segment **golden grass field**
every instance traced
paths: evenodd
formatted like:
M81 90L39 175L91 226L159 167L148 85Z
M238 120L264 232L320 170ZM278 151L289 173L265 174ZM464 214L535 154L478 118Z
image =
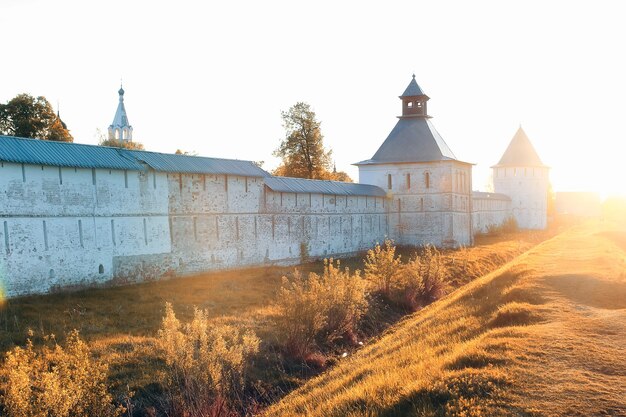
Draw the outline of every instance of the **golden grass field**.
M179 318L185 322L192 317L194 306L208 310L216 322L240 324L253 329L263 341L263 349L253 368L257 393L264 403L273 401L300 384L311 375L310 370L284 372L276 348L280 330L274 326L275 309L272 305L281 284L281 277L293 271L292 267L269 267L211 273L190 277L114 288L92 289L68 293L26 297L9 300L0 308L0 355L16 345L25 345L28 329L35 331L34 344L41 343L42 335L53 334L61 341L67 332L76 328L98 358L109 364L111 388L118 395L129 388L140 395L148 396L155 388L156 374L164 366L156 348L156 335L161 323L166 302L171 302ZM452 274L452 288L457 287L496 268L527 250L555 232L541 233L522 232L503 236L479 238L475 247L446 252L448 266ZM352 269L362 268L362 256L342 261ZM397 314L383 319L388 321L373 325L375 331L388 326L401 316ZM298 267L304 271L321 271L322 263L316 262Z
M626 227L599 221L574 227L538 245L508 264L462 287L392 327L379 338L323 374L311 380L265 411L268 416L492 416L626 416Z

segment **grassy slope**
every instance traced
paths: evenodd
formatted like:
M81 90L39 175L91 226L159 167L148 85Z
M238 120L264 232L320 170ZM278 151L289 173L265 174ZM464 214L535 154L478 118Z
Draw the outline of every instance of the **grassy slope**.
M594 223L576 227L539 245L507 265L463 287L436 303L402 321L379 339L326 373L312 380L269 409L267 416L307 416L494 415L546 415L555 416L626 415L626 230L619 231L607 224Z
M110 365L110 378L114 391L123 390L128 383L133 390L148 386L155 381L155 372L163 366L155 347L155 336L161 323L165 301L171 302L179 318L186 321L191 318L194 305L209 310L215 321L241 324L254 329L267 345L277 342L277 332L272 323L275 311L270 305L281 283L281 276L291 272L292 268L270 267L210 273L187 278L122 287L86 290L77 292L18 298L0 304L0 357L15 344L24 345L28 328L36 331L35 344L41 343L41 335L53 333L61 340L66 332L76 328L98 356ZM478 246L448 253L450 266L462 283L513 258L545 238L545 234L520 233L509 236L479 238ZM260 370L265 373L277 371L268 367L276 366L270 358L268 363L259 363ZM358 258L343 262L352 269L363 267ZM304 271L321 269L321 262L300 267ZM262 379L274 379L273 375L258 375Z

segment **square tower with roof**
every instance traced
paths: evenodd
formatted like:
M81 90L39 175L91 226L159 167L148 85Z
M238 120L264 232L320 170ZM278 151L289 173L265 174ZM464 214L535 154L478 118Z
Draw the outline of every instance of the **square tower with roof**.
M411 245L434 244L438 246L456 246L472 244L471 203L471 174L472 164L458 160L433 125L427 111L428 97L417 83L414 76L400 98L402 102L402 114L391 132L372 158L355 164L359 170L359 182L378 186L387 190L391 228L389 234L397 243Z

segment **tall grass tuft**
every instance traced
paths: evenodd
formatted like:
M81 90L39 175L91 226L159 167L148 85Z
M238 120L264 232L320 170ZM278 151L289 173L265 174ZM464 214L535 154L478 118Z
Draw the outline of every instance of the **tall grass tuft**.
M65 349L57 344L54 336L45 337L48 344L37 352L29 338L25 348L17 347L7 353L5 364L5 395L1 398L7 417L33 417L44 416L67 417L89 416L104 417L119 416L125 409L113 405L111 396L107 390L106 381L108 369L106 365L92 360L88 346L79 338L79 333L75 330L68 335Z
M373 282L377 285L378 291L387 297L390 296L392 288L397 282L396 282L399 277L401 262L400 255L396 256L396 248L391 240L386 239L382 247L379 243L372 249L368 250L364 263L365 278Z
M246 370L251 357L258 352L260 341L252 331L245 331L238 327L223 325L210 325L207 310L194 309L194 315L191 322L183 324L177 319L171 304L166 303L162 326L158 334L158 341L164 355L167 368L164 382L166 389L166 407L170 416L183 416L187 417L204 416L216 417L237 415L243 408L242 402Z
M339 260L335 264L332 260L325 260L323 274L310 273L306 279L297 269L290 278L283 277L283 284L279 292L277 303L280 313L276 323L285 336L285 347L288 354L295 359L306 360L318 347L335 342L340 339L355 341L358 324L368 306L366 295L366 284L358 270L352 275L348 268L341 270Z
M411 311L415 311L431 303L444 295L447 285L447 269L443 258L438 250L434 246L428 245L424 247L421 255L416 255L402 267L399 283L399 287L397 291L396 301Z

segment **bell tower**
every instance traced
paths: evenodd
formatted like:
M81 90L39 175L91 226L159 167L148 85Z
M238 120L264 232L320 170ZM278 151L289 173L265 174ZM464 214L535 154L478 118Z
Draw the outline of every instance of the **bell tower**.
M427 104L429 97L424 93L415 80L415 74L413 74L412 79L402 95L399 97L402 101L402 115L398 117L400 118L418 117L423 118L430 118L427 112Z
M119 96L119 103L112 124L108 128L108 133L109 139L124 142L132 142L133 127L129 124L124 102L124 95L125 91L121 85L118 92Z

